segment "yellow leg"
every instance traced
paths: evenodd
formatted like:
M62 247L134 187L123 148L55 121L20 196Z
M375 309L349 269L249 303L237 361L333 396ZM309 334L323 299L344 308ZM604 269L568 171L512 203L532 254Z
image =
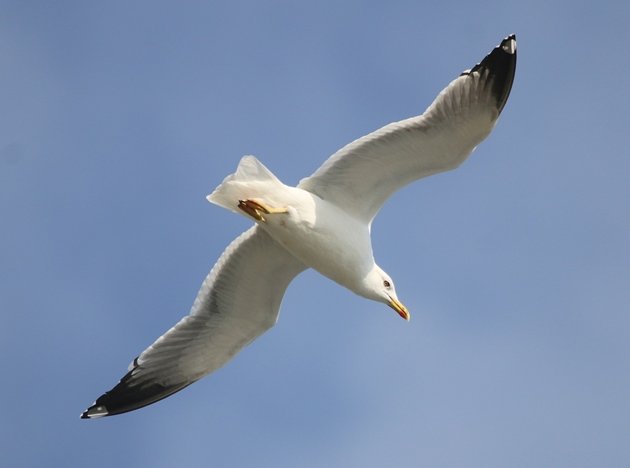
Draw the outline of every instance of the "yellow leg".
M284 214L289 212L286 208L277 208L271 207L259 201L248 199L246 200L239 200L238 208L240 209L258 221L266 222L266 220L263 214Z

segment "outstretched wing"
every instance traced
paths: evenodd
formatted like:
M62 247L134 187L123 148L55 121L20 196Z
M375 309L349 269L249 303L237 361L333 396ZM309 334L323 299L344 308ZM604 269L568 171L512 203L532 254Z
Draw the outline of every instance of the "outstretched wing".
M82 419L118 414L134 410L158 401L180 390L223 365L245 346L275 324L283 295L288 285L295 276L304 270L305 266L278 244L263 230L254 226L236 239L229 245L203 283L192 307L191 312L144 351L132 362L128 372L115 387L98 398L95 403L82 414Z
M390 124L347 145L332 156L311 176L302 180L299 186L337 205L365 222L370 222L388 197L398 189L417 179L457 167L491 131L508 98L514 78L516 62L516 43L515 34L506 38L477 65L470 70L463 73L446 87L422 115Z

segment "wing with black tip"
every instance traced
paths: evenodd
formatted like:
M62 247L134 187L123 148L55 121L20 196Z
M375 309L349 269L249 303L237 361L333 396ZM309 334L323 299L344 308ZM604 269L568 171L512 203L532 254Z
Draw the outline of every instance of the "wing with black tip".
M244 233L230 244L204 282L193 305L191 312L144 351L132 362L128 372L115 387L101 396L82 414L80 418L93 418L118 414L134 410L158 401L182 389L223 365L244 347L275 324L283 295L290 281L306 268L261 229L255 226Z
M514 79L516 63L516 43L515 34L506 38L477 65L463 73L446 87L422 115L390 124L347 145L332 156L311 176L302 180L299 186L339 206L365 222L371 221L391 194L412 181L459 166L482 140L489 135L507 101Z

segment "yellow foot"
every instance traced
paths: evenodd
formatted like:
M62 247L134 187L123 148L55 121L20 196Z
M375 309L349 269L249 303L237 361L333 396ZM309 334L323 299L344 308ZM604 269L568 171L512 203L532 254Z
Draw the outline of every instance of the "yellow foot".
M270 207L266 205L261 202L250 199L245 200L239 200L238 208L240 209L256 220L259 221L265 222L266 220L263 214L285 214L289 211L285 208L276 208Z

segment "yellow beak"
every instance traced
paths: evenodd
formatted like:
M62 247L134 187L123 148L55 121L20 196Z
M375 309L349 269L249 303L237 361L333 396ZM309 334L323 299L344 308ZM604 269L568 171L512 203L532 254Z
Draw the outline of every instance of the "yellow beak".
M406 307L400 302L399 301L395 299L390 297L390 301L389 301L388 305L393 309L404 319L408 321L410 320L410 314Z

